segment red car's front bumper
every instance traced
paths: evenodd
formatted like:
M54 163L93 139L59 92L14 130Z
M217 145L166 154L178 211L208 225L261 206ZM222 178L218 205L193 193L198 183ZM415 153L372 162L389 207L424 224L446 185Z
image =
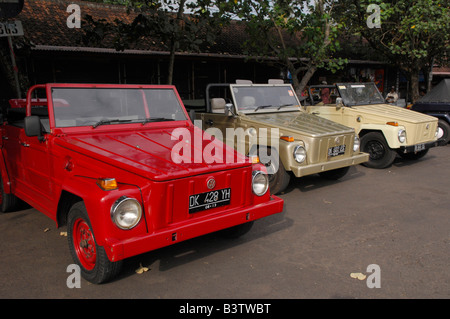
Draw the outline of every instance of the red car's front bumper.
M243 223L252 221L274 214L282 212L284 201L271 194L270 201L244 208L219 212L213 215L206 215L197 219L192 219L174 224L169 227L153 233L120 241L112 240L108 240L104 248L108 256L111 261L117 261L179 242L238 225Z

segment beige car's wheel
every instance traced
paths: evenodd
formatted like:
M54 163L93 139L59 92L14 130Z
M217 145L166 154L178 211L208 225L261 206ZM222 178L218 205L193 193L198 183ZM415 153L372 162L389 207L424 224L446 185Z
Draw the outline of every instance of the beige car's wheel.
M266 167L269 179L269 188L271 194L276 194L280 193L286 189L289 184L290 179L290 175L285 169L277 152L269 147L264 149L264 151L261 151L261 146L258 152L261 163L265 165Z
M380 169L385 168L391 165L394 161L396 157L397 153L391 149L389 147L384 137L381 133L377 132L370 132L361 137L360 140L361 145L360 148L363 152L369 153L369 161L362 164L368 167Z

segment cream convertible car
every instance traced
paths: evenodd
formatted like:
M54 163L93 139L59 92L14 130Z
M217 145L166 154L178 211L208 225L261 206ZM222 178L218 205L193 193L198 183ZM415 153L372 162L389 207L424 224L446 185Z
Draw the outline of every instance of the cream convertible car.
M404 158L413 159L421 158L428 152L429 148L439 145L437 138L438 119L434 117L392 105L387 104L375 84L371 83L340 83L332 86L328 85L310 86L309 91L309 97L308 102L313 105L305 106L308 113L354 128L360 139L360 150L370 154L369 161L364 165L374 168L384 168L390 166L398 154ZM321 99L329 94L326 105Z

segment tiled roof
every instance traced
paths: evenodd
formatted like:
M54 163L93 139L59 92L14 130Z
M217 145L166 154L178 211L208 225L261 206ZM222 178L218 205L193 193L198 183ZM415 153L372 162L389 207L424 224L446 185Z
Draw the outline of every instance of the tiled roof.
M434 67L433 70L433 74L436 75L448 75L446 76L450 75L450 67Z
M33 50L48 51L92 52L116 54L121 52L116 51L110 38L104 39L100 45L85 46L81 40L83 33L82 29L71 28L67 27L67 19L71 13L66 10L71 3L80 5L82 20L86 14L92 16L94 20L104 19L111 23L116 19L126 22L132 22L135 16L133 13L128 14L124 6L76 0L26 0L22 11L15 19L22 21L25 35L34 43ZM233 21L221 30L221 34L216 39L214 45L209 46L203 45L201 53L178 52L179 55L191 55L222 58L226 57L245 58L241 45L247 38L246 27L237 21ZM128 54L167 55L167 49L156 40L148 38L133 45L124 52ZM349 60L358 63L374 63L374 61L356 60ZM350 57L354 59L359 57Z
M127 22L131 22L134 17L133 13L127 14L125 6L112 5L85 1L63 0L26 0L23 10L15 19L22 21L25 35L30 39L35 46L34 50L80 51L117 53L110 39L104 39L101 44L94 47L84 45L81 40L83 33L82 29L70 28L67 25L67 19L72 12L67 12L67 7L71 4L76 4L80 5L82 20L86 14L92 16L94 20L101 19L106 19L109 23L117 19ZM216 44L202 50L204 55L243 55L240 44L244 41L245 33L242 26L235 22L224 28L222 34L216 40ZM165 54L165 47L151 39L146 39L134 45L125 52L133 54Z

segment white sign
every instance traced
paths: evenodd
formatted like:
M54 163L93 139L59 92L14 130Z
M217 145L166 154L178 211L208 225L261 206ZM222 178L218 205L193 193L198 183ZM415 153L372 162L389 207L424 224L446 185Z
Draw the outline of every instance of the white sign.
M17 20L9 22L0 22L0 37L11 36L23 36L24 34L22 25L21 21Z

